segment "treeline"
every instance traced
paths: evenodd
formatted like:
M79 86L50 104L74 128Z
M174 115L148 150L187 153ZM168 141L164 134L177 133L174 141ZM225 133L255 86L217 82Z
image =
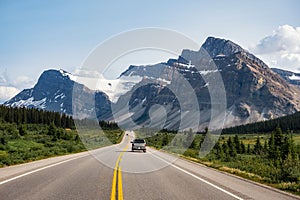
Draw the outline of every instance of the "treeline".
M288 131L282 131L280 127L277 127L268 134L256 135L251 134L231 135L222 135L217 139L215 135L211 133L206 128L206 132L201 134L194 134L190 131L177 135L168 131L160 132L152 135L145 138L148 144L159 149L163 148L168 151L197 159L202 162L207 163L211 166L228 172L237 174L250 179L264 183L267 183L278 188L300 194L300 145L295 143L295 139L299 140L299 135ZM203 158L198 157L201 155L200 148L206 149L205 146L214 146L210 152Z
M249 144L245 145L238 135L224 140L219 140L216 144L213 149L207 157L211 161L217 160L226 163L230 163L229 166L257 174L262 177L270 183L275 183L288 182L298 184L296 191L299 190L300 158L300 146L295 144L292 134L287 132L284 135L281 128L277 127L274 131L271 132L271 135L263 140L258 136L257 137L254 145Z
M230 137L224 142L217 142L215 146L213 152L218 160L219 159L224 161L228 161L235 160L239 154L245 154L259 156L268 159L270 164L274 165L276 167L283 167L285 162L294 162L295 164L299 162L299 158L300 152L299 145L295 145L292 134L283 134L281 128L276 128L276 130L272 132L270 137L262 142L259 136L257 137L254 145L250 146L249 143L246 147L244 144L236 134L234 137ZM289 181L297 181L297 177L293 177L293 180ZM281 178L291 178L285 175Z
M291 130L296 131L300 131L300 112L298 112L291 115L286 116L266 121L263 121L249 124L243 125L227 128L222 130L222 134L246 134L251 133L249 134L256 133L269 133L276 129L276 127L280 127L282 131L287 131Z
M72 116L67 115L52 111L47 111L34 108L16 107L9 107L2 105L0 105L0 118L3 122L19 124L44 124L48 125L52 123L57 127L74 129L75 126L74 123Z
M117 123L113 121L109 121L99 120L101 121L90 119L85 118L83 119L75 119L75 124L79 127L88 127L93 128L91 127L96 127L101 126L99 127L105 130L118 130L120 129Z
M46 158L54 156L85 151L86 149L80 138L78 134L75 130L67 130L61 127L56 127L52 121L50 125L40 124L24 124L18 125L15 123L0 122L0 167L7 166L40 159Z

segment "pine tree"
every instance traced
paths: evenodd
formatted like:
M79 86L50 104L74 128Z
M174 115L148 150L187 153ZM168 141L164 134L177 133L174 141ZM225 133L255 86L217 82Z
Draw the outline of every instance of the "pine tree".
M266 154L268 151L268 143L266 139L264 142L263 152L264 151Z
M225 141L222 145L222 149L224 153L224 161L229 161L230 159L229 147L228 146L226 142Z
M52 136L56 135L56 128L54 124L54 122L51 122L48 129L48 135L54 135Z
M231 138L232 137L229 137L227 143L229 151L229 155L233 158L235 158L237 156L237 152L234 144Z
M254 146L254 150L253 150L255 154L260 155L262 152L263 147L262 146L260 142L260 140L259 135L256 140L256 142Z
M275 131L274 138L275 142L274 140L275 144L275 146L280 147L283 143L283 135L282 131L280 127L277 127Z
M240 143L241 150L241 154L245 154L246 152L246 148L242 140Z
M27 134L26 127L26 125L19 125L18 130L20 135L23 136Z
M247 147L247 154L250 154L251 153L250 144L248 144Z
M276 150L275 141L274 132L272 132L270 138L269 137L268 148L268 155L269 159L274 159L272 160L276 159Z
M235 135L233 141L235 148L237 152L237 153L241 153L241 148L239 139L238 135Z

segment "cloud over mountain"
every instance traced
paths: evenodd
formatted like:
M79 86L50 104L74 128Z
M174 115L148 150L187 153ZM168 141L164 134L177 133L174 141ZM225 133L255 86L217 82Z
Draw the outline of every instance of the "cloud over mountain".
M17 89L18 88L7 86L0 86L0 103L2 103L6 101L16 95L21 91Z
M249 48L253 51L253 52L257 54L266 62L272 67L276 67L294 71L300 71L300 27L295 27L288 25L284 25L279 27L270 35L265 37L259 41L259 43Z
M8 76L7 71L8 70L0 68L0 103L2 103L8 100L20 92L21 89L26 88L32 87L32 86L34 83L32 79L26 76L21 76L13 77L15 76L10 77Z

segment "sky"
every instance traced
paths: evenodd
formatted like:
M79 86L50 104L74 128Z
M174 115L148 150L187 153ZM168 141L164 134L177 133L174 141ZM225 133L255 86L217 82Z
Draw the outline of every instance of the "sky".
M197 0L175 1L161 1L157 0L145 1L132 0L128 1L110 1L104 2L91 0L87 1L81 0L51 0L46 1L32 0L20 1L0 0L0 102L7 100L23 89L32 87L44 70L54 68L63 69L72 73L81 66L84 60L95 47L112 36L128 30L149 27L165 28L177 31L189 37L201 45L208 36L212 36L229 39L258 56L271 67L277 67L293 71L300 72L300 16L299 12L300 2L296 0L279 1L274 0L230 1L201 1Z

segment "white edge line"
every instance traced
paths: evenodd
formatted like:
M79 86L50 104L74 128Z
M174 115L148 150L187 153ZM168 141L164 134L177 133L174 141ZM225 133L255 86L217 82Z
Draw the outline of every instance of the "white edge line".
M188 171L177 166L172 163L169 162L156 155L153 152L152 155L168 164L177 169L197 179L217 189L235 198L239 200L243 200L242 198L222 188L210 182L199 177L192 173L188 172Z
M78 157L68 159L57 163L53 164L40 168L25 173L14 177L3 181L1 183L0 181L0 185L4 184L9 182L20 178L43 170L46 169L62 164L73 160L88 156L89 155L91 154L86 154L88 155L85 155Z

